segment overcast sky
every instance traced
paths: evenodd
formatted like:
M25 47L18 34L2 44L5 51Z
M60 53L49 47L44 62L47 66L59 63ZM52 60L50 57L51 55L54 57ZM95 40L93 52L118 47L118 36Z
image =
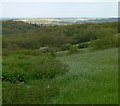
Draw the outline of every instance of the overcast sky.
M84 0L84 2L81 0L81 2L77 2L77 0L74 1L76 2L53 2L48 2L45 0L46 2L39 2L36 0L30 0L28 3L28 0L24 0L24 2L21 2L18 0L20 2L13 2L16 0L12 0L12 2L8 2L4 0L4 1L1 6L2 8L2 13L1 17L109 17L118 16L118 4L117 0L108 0L110 1L108 2L99 2L104 0L92 0L88 2L88 0ZM32 2L33 1L35 2Z

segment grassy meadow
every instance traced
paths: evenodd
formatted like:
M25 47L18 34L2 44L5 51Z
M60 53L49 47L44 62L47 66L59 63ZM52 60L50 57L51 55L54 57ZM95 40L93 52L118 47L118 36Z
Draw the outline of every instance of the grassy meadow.
M56 83L60 84L60 95L53 99L52 103L59 104L117 104L118 102L118 50L117 48L115 49L102 50L100 51L92 52L81 54L76 54L69 56L58 57L59 60L69 65L70 69L69 72L68 72L63 76L58 77L55 79Z

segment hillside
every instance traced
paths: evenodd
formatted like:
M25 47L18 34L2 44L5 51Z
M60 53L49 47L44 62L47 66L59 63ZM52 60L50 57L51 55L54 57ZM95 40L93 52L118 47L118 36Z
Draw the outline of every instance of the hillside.
M64 63L68 64L70 68L70 71L65 74L66 75L56 78L55 81L56 83L60 84L60 88L61 90L59 96L53 99L52 103L59 104L101 104L117 104L118 102L118 50L117 48L115 49L109 49L100 51L84 53L85 54L75 54L75 55L59 57L58 60L60 60Z
M37 29L37 27L33 25L31 25L27 23L25 23L21 21L17 22L10 20L6 21L2 21L2 35L6 35L17 34L17 35L25 33L28 31L35 30L33 29Z
M118 27L117 28L118 23L117 22L99 23L93 23L77 24L64 26L64 25L59 26L55 26L37 27L33 25L20 22L7 22L7 21L3 23L3 35L10 35L11 33L11 36L3 36L3 48L11 50L11 49L38 49L45 46L52 47L56 50L65 50L67 49L66 45L70 45L79 44L79 43L93 41L97 39L106 37L107 40L109 35L111 40L112 38L113 40L114 35L118 33L117 31ZM9 45L13 45L15 47L13 48ZM16 36L19 35L21 36Z
M5 24L3 24L3 30L4 28L2 39L2 66L3 70L2 75L2 82L3 89L2 93L3 99L2 97L3 104L50 104L48 103L57 104L71 104L75 103L82 104L116 104L118 97L117 88L118 84L117 71L117 57L117 51L116 47L119 47L118 41L118 37L119 35L117 29L118 22L98 23L92 23L78 24L63 26L65 25L57 26L51 26L37 27L33 25L21 22L5 21Z
M26 23L29 23L34 24L38 26L42 26L40 25L44 26L48 26L63 25L77 24L92 23L98 23L113 22L118 22L118 18L84 18L76 17L73 17L69 18L34 18L28 19L30 18L26 19L28 18L24 19L17 19L13 21L22 21Z

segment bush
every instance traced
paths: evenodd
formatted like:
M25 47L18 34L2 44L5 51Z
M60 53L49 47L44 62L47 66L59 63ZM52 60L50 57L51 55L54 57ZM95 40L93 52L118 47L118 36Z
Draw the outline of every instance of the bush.
M71 54L77 53L78 51L77 46L72 46L74 45L70 46L68 53Z
M4 81L8 81L12 83L16 83L17 81L22 82L26 82L25 75L25 73L18 71L19 72L15 71L12 70L12 74L11 71L7 71L3 72L2 77L3 82Z
M40 50L36 50L26 49L23 49L14 51L13 52L12 54L18 54L29 55L38 56L36 55L40 55L42 54L38 51Z
M97 40L93 40L91 43L91 47L94 49L105 49L110 48L117 47L118 43L118 38L117 29L115 28L101 28L97 31L96 35L97 33L98 39Z
M63 65L60 61L56 60L55 61L49 60L49 61L38 66L35 66L34 70L33 70L35 73L35 75L37 79L52 78L58 75L60 75L64 73L68 70L67 65Z
M50 56L43 55L37 56L25 55L19 54L15 54L17 55L3 56L3 64L2 62L3 68L2 80L3 82L3 89L2 93L3 99L3 104L40 104L50 100L52 97L56 96L59 92L59 86L56 82L52 82L55 80L49 80L51 79L58 75L62 75L64 73L68 71L68 66L62 63L54 58Z
M6 49L2 49L2 56L6 56L11 55L11 51L10 51Z
M91 47L94 49L104 49L116 47L118 46L118 40L117 36L113 35L112 36L108 36L110 37L106 36L105 37L92 41L91 43Z
M88 48L90 43L91 42L82 42L84 43L80 43L78 46L78 48Z
M15 50L11 51L6 49L3 49L2 53L3 51L2 55L5 56L16 54L29 55L38 56L36 55L41 55L40 51L38 50L24 49Z
M3 82L2 88L3 86L2 93L2 97L3 95L2 102L4 104L42 104L46 102L46 101L50 101L50 98L56 96L59 92L59 88L58 84L55 83L51 81L49 81L49 84L43 81L33 81L34 85L33 84L29 84L27 85L23 83L19 83L13 84L9 82Z
M61 46L61 51L64 51L69 50L69 49L71 45L70 44L66 44Z
M50 56L55 57L56 57L56 52L55 48L49 48L49 50Z
M3 59L3 76L2 80L4 81L8 81L14 83L18 81L21 82L27 82L32 79L37 79L52 78L65 72L68 71L68 66L55 59L50 56L40 55L42 56L38 56L22 55L12 55L14 56L10 55L12 56L4 56Z

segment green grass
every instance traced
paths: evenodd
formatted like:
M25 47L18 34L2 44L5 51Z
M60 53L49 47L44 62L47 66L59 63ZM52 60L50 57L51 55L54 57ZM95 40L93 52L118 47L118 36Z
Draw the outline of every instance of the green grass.
M62 51L56 52L56 56L58 57L70 55L69 52L69 50L65 50L67 51ZM90 48L85 48L81 49L77 49L78 52L75 52L75 54L84 53L88 52L92 52L92 49Z
M58 96L54 98L53 98L51 103L56 104L117 104L118 102L118 49L114 48L116 49L101 50L101 51L92 52L81 54L76 54L69 56L58 57L57 59L61 60L63 62L68 64L70 68L69 72L68 72L63 76L57 77L54 81L58 84L60 85L60 92Z

